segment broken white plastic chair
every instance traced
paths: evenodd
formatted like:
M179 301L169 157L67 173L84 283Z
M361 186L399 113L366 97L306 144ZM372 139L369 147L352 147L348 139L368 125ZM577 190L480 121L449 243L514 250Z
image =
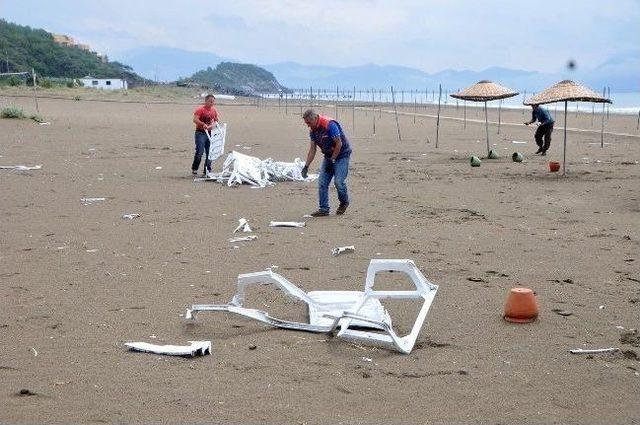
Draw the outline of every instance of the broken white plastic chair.
M283 277L271 270L238 275L237 291L229 304L218 305L210 304L196 304L186 311L185 319L195 320L197 313L205 311L222 311L236 314L259 321L270 326L287 329L334 334L339 338L383 346L407 354L411 352L439 286L429 282L411 260L373 259L368 268L364 291L314 291L306 293ZM271 316L265 311L244 307L246 286L259 284L274 284L281 288L286 294L307 304L310 322L306 323L279 319ZM393 329L391 318L381 303L381 299L416 299L423 302L415 322L409 334L403 337L398 336ZM381 272L400 272L406 274L415 286L415 290L405 291L374 291L375 275ZM366 331L361 328L368 328L373 330Z

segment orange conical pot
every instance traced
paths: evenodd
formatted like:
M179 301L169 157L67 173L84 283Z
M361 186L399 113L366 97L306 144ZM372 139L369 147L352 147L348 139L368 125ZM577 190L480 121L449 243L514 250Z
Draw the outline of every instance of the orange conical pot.
M510 291L505 304L504 313L504 320L515 323L529 323L535 321L539 313L538 303L534 292L530 289L526 288L512 288Z

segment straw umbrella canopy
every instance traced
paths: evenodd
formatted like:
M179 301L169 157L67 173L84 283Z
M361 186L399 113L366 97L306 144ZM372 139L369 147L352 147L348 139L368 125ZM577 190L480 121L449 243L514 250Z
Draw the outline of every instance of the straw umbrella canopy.
M487 102L497 100L513 97L518 95L519 93L496 83L487 80L483 80L457 93L451 94L450 96L457 99L473 101L474 102L484 102L487 149L487 154L490 151L488 125L488 121Z
M570 101L577 101L601 103L612 103L611 100L599 95L590 89L582 85L570 80L564 80L544 90L523 103L526 105L536 105L560 102L564 102L564 134L563 157L563 175L566 175L566 159L567 125L567 103Z

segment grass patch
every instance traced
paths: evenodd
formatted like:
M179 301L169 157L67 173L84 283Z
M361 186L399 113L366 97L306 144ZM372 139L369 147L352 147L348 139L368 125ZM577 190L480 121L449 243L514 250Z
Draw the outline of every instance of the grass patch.
M21 119L26 118L26 117L22 109L22 108L17 107L13 106L8 106L10 107L3 108L0 112L0 118Z
M29 118L38 123L42 123L47 121L41 116L37 114L34 114L29 117Z

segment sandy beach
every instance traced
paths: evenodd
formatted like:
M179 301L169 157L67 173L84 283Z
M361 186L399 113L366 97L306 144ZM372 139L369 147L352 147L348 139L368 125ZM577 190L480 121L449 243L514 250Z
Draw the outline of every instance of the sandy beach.
M562 160L562 117L559 110L548 157L535 156L534 128L522 125L531 113L503 109L500 134L490 125L491 144L501 157L471 169L469 155L486 156L483 110L468 108L466 129L462 128L463 107L450 103L442 112L438 149L435 145L435 118L400 114L401 142L391 113L377 112L374 136L372 111L357 109L354 129L351 108L341 108L337 114L354 148L348 182L352 203L345 215L308 220L304 229L269 228L270 220L298 221L318 207L316 183L285 182L263 189L194 182L190 172L193 147L193 101L165 104L40 98L40 112L51 124L42 126L30 120L0 120L0 165L43 165L39 171L0 170L0 298L0 423L207 423L232 424L559 423L640 423L640 337L631 330L640 327L640 139L635 116L609 115L603 149L600 145L600 115L569 113L568 127L587 131L568 131L567 177L548 171L548 160ZM315 334L267 328L234 316L202 312L195 323L186 323L182 316L191 303L227 303L235 292L236 275L278 266L278 272L305 290L362 290L369 260L376 258L411 258L439 289L413 353L406 355ZM228 127L227 150L286 161L304 157L309 143L299 106L254 106L229 102L218 107ZM515 325L502 320L503 304L510 287L525 286L537 292L541 316L533 324ZM191 340L212 340L212 356L187 359L129 352L123 345L127 340L179 345ZM302 308L267 286L252 293L254 306L291 318L305 318ZM397 327L405 333L415 317L416 305L388 305ZM248 219L258 240L233 244L228 241L241 216ZM589 356L569 354L569 349L619 347L619 352ZM0 97L0 101L33 109L30 97ZM331 247L355 245L355 253L331 257ZM404 280L390 277L380 285L389 289L407 286ZM80 199L103 196L105 201L83 206ZM524 154L523 164L510 161L515 150ZM121 218L128 212L142 215L132 221ZM417 109L418 114L434 115L431 107ZM332 105L319 109L335 117ZM338 201L331 187L332 211ZM497 110L491 110L489 120L497 121ZM401 112L414 112L409 104Z

